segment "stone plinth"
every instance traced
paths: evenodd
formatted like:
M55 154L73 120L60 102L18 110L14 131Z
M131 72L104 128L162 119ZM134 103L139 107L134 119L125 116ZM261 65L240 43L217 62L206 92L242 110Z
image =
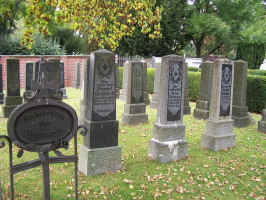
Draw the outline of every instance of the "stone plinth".
M130 61L125 63L124 68L127 73L125 76L126 80L128 81L126 85L125 91L126 99L126 103L124 106L124 112L122 116L122 120L121 123L131 125L135 125L140 123L144 123L148 121L148 116L146 113L145 96L146 80L147 68L146 63L138 61Z
M20 95L20 88L19 69L19 60L15 59L7 59L6 62L6 79L7 91L7 95L4 100L4 106L2 107L3 111L3 116L6 118L8 118L10 114L15 108L17 106L21 104L22 104L22 98Z
M245 127L250 125L253 120L252 119L248 112L248 108L246 105L247 85L247 66L248 66L247 62L240 60L234 62L234 86L233 99L232 114L232 118L234 121L234 126L239 127Z
M261 121L258 122L258 131L265 133L266 133L266 110L265 108L262 112L262 117Z
M209 120L207 121L205 133L202 135L201 142L201 147L209 149L215 151L224 150L231 147L235 146L235 136L233 132L232 108L233 90L234 68L234 64L230 60L224 59L217 59L213 66L213 75L212 88L211 92L212 96L210 106Z
M118 145L118 122L116 119L116 68L114 62L114 54L106 50L101 50L92 52L84 68L82 88L81 114L79 123L85 126L89 132L84 136L80 151L79 166L79 171L86 175L94 175L116 170L121 169L121 149Z
M187 157L187 142L185 139L185 127L182 121L183 117L184 105L185 74L187 69L186 68L183 57L178 56L174 55L170 55L162 57L162 64L160 76L159 99L159 106L156 108L158 109L157 120L153 127L152 134L152 138L149 144L149 157L160 162L168 162L178 160Z
M200 87L199 92L199 96L196 103L196 107L193 114L195 118L200 119L208 119L209 117L209 107L211 95L212 82L213 70L213 65L214 63L210 61L207 61L202 63L201 68L202 68L201 73Z

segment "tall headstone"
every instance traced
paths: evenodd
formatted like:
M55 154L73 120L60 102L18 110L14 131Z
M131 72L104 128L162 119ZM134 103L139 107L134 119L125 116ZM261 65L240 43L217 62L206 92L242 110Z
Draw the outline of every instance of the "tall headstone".
M246 104L247 86L247 70L248 66L247 62L246 62L242 60L239 60L234 62L234 87L233 98L232 115L232 119L234 119L234 126L239 127L244 127L249 126L252 121L251 115L248 112L248 108Z
M210 61L206 61L202 63L201 68L201 77L200 84L199 95L198 99L196 103L196 107L193 114L194 114L194 117L198 119L208 119L209 117L209 111L211 95L212 82L213 76L213 67L214 63Z
M87 128L88 132L84 137L80 150L79 166L79 170L86 175L94 175L117 170L121 168L121 147L118 146L118 122L116 119L116 70L114 62L114 55L112 52L105 50L99 50L92 53L84 70L83 96L81 102L81 117L80 124L83 124Z
M5 118L8 118L10 114L14 109L16 106L22 104L22 98L20 95L20 87L19 68L19 60L15 59L7 59L6 62L6 79L7 93L5 99L4 99L3 114Z
M265 133L266 133L266 109L263 109L262 113L262 117L261 121L258 122L258 131Z
M152 96L151 102L150 104L151 108L156 109L158 108L159 100L159 93L160 79L161 63L157 63L159 64L154 64L155 71L154 84L154 88Z
M145 97L146 79L147 71L147 67L146 63L138 61L129 61L125 63L124 68L126 68L127 73L125 78L129 81L126 85L126 103L124 106L124 112L122 116L122 123L124 124L135 125L141 123L147 122L148 120L148 116L146 113Z
M182 121L183 120L184 98L185 75L186 67L183 57L175 55L170 55L162 57L162 64L160 76L159 99L159 103L157 116L157 120L154 125L152 132L152 138L149 144L149 155L152 159L157 160L161 162L168 162L181 159L187 156L187 142L185 138L185 127Z
M189 104L189 94L188 79L188 72L186 69L185 74L185 85L184 89L185 87L184 92L184 115L189 114L187 115L191 114L191 108Z
M206 128L205 132L202 136L201 141L201 147L209 149L215 151L223 150L235 146L235 136L233 132L232 107L233 92L234 74L234 63L227 59L217 59L213 66L213 73L212 90L211 92L212 96L210 106L210 110L209 119L206 124Z
M119 100L124 101L126 101L126 90L128 81L127 78L128 71L127 73L128 68L125 67L125 65L124 63L123 70L123 75L122 86L122 90L121 88L120 93Z
M25 83L24 87L25 89L24 94L23 96L25 97L31 95L32 89L33 79L34 67L34 63L32 62L27 62L25 66L25 76L24 85Z
M4 99L3 84L3 75L2 70L3 72L2 65L1 63L0 66L0 104L3 104L4 103Z
M116 73L117 80L116 87L116 98L119 98L120 94L119 82L120 80L119 70L119 66L116 65L116 71L117 75Z
M73 86L74 88L79 89L80 87L80 63L78 63L80 62L76 63L75 68Z
M66 90L64 82L64 63L62 62L61 61L59 67L60 65L60 90L62 93L64 99L68 98L67 97Z

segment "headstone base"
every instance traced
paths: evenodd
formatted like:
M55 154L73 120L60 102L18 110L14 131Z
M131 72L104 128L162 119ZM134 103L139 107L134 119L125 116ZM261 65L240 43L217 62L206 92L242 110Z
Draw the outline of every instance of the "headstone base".
M158 160L159 162L164 163L179 160L185 158L187 155L187 143L184 137L185 135L185 126L181 124L179 125L163 125L156 123L155 124L152 133L153 133L153 137L150 141L149 146L149 151L148 155L154 160Z
M258 131L266 134L266 121L259 121L258 124Z
M196 104L196 107L193 114L195 118L199 119L203 119L205 120L209 118L209 106L208 101L206 101L198 100Z
M121 147L117 146L102 148L100 148L90 149L83 145L82 144L80 150L79 165L79 171L81 172L87 176L92 175L102 174L108 172L112 172L121 169Z
M153 109L157 109L158 107L159 102L159 98L158 94L153 93L152 96L151 102L150 103L150 107Z
M3 111L3 114L4 118L8 118L10 114L16 107L17 106L21 104L22 104L23 100L23 98L19 96L6 96L4 100L4 106L2 107Z
M0 104L3 104L4 102L4 93L0 93Z
M245 127L249 126L252 122L253 121L251 115L249 115L248 111L248 107L244 106L241 106L243 107L233 105L232 108L232 119L234 120L234 124L232 124L236 127Z
M233 132L233 120L226 120L212 121L208 120L206 124L206 130L201 139L201 146L202 148L206 148L215 151L225 150L227 149L235 146L235 135Z
M135 125L142 123L144 123L148 121L148 115L144 112L146 112L146 105L143 103L139 104L125 104L124 107L124 113L123 113L121 122L122 124Z

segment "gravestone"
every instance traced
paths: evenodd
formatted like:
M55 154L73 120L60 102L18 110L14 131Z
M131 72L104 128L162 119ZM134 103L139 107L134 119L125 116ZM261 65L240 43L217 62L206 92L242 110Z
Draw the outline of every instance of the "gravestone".
M160 79L161 63L160 61L159 63L155 64L157 63L154 64L155 71L154 84L154 88L151 101L150 106L151 108L156 109L158 108L159 100L159 93Z
M2 71L3 73L2 64L0 64L0 104L3 104L4 103L4 99L3 84L3 75Z
M144 73L144 102L146 105L150 105L150 102L149 93L147 89L148 86L147 85L148 78L147 73L147 64L146 62L142 62L144 63L144 68L146 68L143 73Z
M17 106L21 104L22 104L22 98L20 95L20 87L19 68L19 60L15 59L7 59L6 62L6 80L7 92L6 96L4 100L4 106L2 107L3 111L3 116L6 118L8 118L10 114L14 109Z
M196 102L196 107L193 114L195 118L200 119L208 119L209 117L209 111L211 95L212 82L213 74L213 67L214 63L210 61L206 61L202 63L201 68L201 76L199 93L198 98Z
M88 132L84 137L80 150L79 169L84 175L94 175L117 170L121 168L121 147L118 146L118 122L116 119L116 70L114 62L114 55L112 52L105 50L99 50L92 53L91 54L84 69L84 79L81 104L81 118L79 123L84 125L87 128Z
M246 104L247 86L247 70L248 66L247 62L246 62L242 60L239 60L234 62L234 87L233 98L232 115L232 119L234 119L234 126L239 127L245 127L250 125L252 121L251 115L248 112L248 108Z
M187 142L185 139L185 127L182 121L183 120L184 98L184 93L186 65L185 65L183 57L175 55L170 55L162 57L162 64L160 76L159 99L159 103L157 116L157 120L154 125L152 132L152 138L149 144L149 157L155 160L159 160L161 162L167 162L181 159L187 156Z
M123 124L134 125L141 123L147 122L148 120L148 116L146 113L145 97L146 79L147 71L147 67L146 63L138 61L127 61L124 66L124 69L126 69L127 73L125 78L129 81L126 85L126 103L124 106L124 112L122 116L122 122Z
M116 71L117 75L116 73L117 80L116 85L116 98L118 98L119 100L120 92L119 83L120 79L119 72L119 68L116 64Z
M128 69L128 68L125 67L125 63L124 62L123 71L123 75L122 86L122 90L121 88L120 93L119 100L124 101L126 101L126 90L128 82L127 77L128 71L127 73Z
M232 104L234 75L234 63L227 59L217 59L213 66L213 75L212 90L211 92L212 96L210 104L210 109L209 120L207 121L205 133L202 135L201 142L201 147L209 149L215 151L223 150L235 146L235 136L233 132L232 108Z
M30 96L32 92L33 77L34 69L34 63L32 62L27 62L25 66L25 76L24 87L25 89L23 97L24 96L25 97L26 96Z
M62 93L64 99L68 98L67 97L66 90L64 82L64 63L62 62L61 61L59 67L60 65L60 90Z
M188 72L186 69L185 75L185 85L184 89L185 87L184 92L184 115L188 114L189 116L191 113L191 108L189 104L189 94L188 79ZM187 69L189 68L185 68Z
M80 62L76 63L74 75L73 87L77 89L81 88L80 87L80 63L78 63Z
M258 131L265 133L266 133L266 109L263 109L262 113L262 117L261 121L258 122Z

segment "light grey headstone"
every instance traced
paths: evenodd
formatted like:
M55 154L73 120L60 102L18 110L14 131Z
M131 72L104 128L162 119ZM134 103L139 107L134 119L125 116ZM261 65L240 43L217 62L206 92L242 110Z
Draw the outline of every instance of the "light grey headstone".
M145 95L146 83L147 67L146 63L138 61L127 61L124 66L124 70L128 73L124 75L127 80L127 82L125 90L126 99L126 103L124 106L124 112L122 116L122 124L136 125L140 123L144 123L148 121L148 115L146 114Z
M159 100L159 92L160 80L161 64L162 63L156 63L158 64L154 64L153 66L155 70L154 83L154 88L152 96L151 102L150 104L151 108L156 109L158 108Z
M263 109L262 113L262 117L261 121L258 122L258 131L263 132L261 133L266 133L266 109Z
M227 59L217 59L214 64L213 69L213 73L212 90L211 92L212 96L210 104L209 120L207 121L205 133L202 135L201 142L201 147L209 149L215 151L223 150L235 146L235 136L233 132L232 107L233 92L234 72L234 63Z
M187 142L185 139L185 127L182 121L183 120L184 100L185 78L186 66L184 62L184 58L176 55L170 55L162 57L162 64L160 76L159 99L159 103L157 115L157 120L154 125L152 132L152 138L149 144L149 157L155 160L159 160L161 162L168 162L178 160L183 158L187 156Z
M20 86L19 67L19 60L17 59L7 59L6 62L6 78L7 94L4 100L4 106L2 107L3 111L3 114L5 118L8 118L10 114L15 108L17 106L21 104L22 104L22 98L20 95Z
M119 170L121 167L121 147L118 146L118 122L116 119L116 69L114 61L114 54L111 52L104 49L92 52L84 68L84 76L82 86L81 114L79 123L83 125L87 128L88 132L83 139L83 144L81 145L79 163L79 171L87 175L94 175L111 171Z
M122 85L122 89L120 90L120 94L119 99L122 101L126 101L126 90L128 81L127 78L127 74L128 74L127 70L128 70L125 66L125 65L124 63L123 70L123 76Z
M209 117L209 110L211 94L212 83L213 73L213 67L214 63L210 61L205 61L207 62L203 62L201 66L201 76L199 93L198 98L196 103L196 107L193 114L195 118L200 119L208 119Z
M234 126L239 127L245 127L250 125L253 120L252 120L251 116L248 112L248 108L246 104L247 86L247 73L248 63L242 60L239 60L234 62L234 87L233 98L232 115L232 119L234 119Z

